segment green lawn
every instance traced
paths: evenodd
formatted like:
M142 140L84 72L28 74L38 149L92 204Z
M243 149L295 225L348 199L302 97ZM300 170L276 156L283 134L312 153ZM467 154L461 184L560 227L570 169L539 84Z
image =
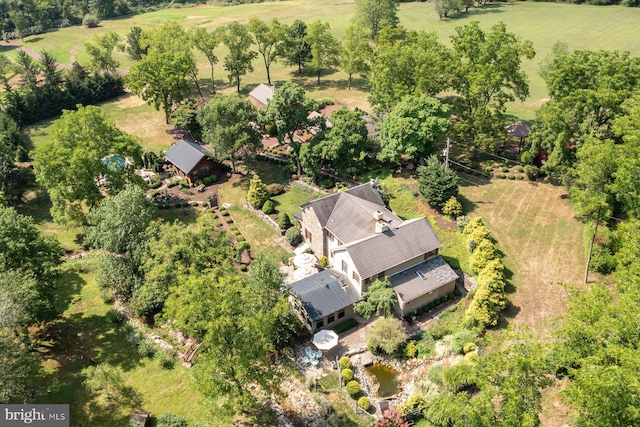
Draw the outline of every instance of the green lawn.
M451 19L439 20L431 2L400 3L400 23L410 29L423 29L437 32L441 41L448 43L456 27L474 20L480 21L482 28L488 29L497 22L504 21L509 30L521 37L532 41L537 54L533 61L525 61L524 66L531 82L531 97L523 103L511 103L508 113L529 120L547 96L544 82L536 73L538 61L546 55L555 41L566 41L571 49L613 49L628 50L634 55L640 55L640 40L637 36L637 23L640 19L640 9L613 6L605 7L537 2L503 2L470 9L470 13ZM335 36L341 37L352 19L355 9L353 0L342 3L314 0L296 0L284 2L271 2L222 7L208 6L173 8L119 19L103 21L100 27L92 29L77 27L66 28L26 38L24 46L33 50L50 49L62 63L68 65L77 59L81 62L87 60L82 53L84 43L95 35L113 31L125 36L131 26L136 25L146 28L155 28L170 20L178 21L187 28L199 27L214 28L234 20L245 22L255 16L268 20L276 18L285 23L291 23L296 17L309 22L316 19L328 21ZM348 106L369 109L362 81L357 78L353 90L346 90L346 75L342 72L327 72L319 86L315 83L315 76L295 74L295 68L276 63L272 68L272 78L276 83L294 79L315 97L331 97ZM254 65L255 71L242 79L243 92L247 93L253 86L266 80L261 58L256 58ZM221 61L216 67L216 85L223 92L232 92L236 89L229 84ZM204 81L206 94L210 94L210 69L204 57L197 54L201 77ZM133 64L124 53L116 53L125 70ZM15 50L4 47L0 50L10 56L15 56ZM221 60L227 52L221 46L216 53ZM21 40L14 40L15 44L22 45ZM133 119L136 124L144 123Z
M115 123L118 128L140 138L142 146L150 151L158 152L167 150L173 141L169 132L172 126L165 124L164 113L156 111L153 107L146 104L142 99L131 93L128 93L122 96L98 105ZM58 118L56 117L25 127L25 132L29 141L27 149L34 149L48 139L50 135L50 126Z
M189 370L176 363L173 369L163 369L153 360L139 356L132 345L127 342L124 327L112 325L104 315L112 307L101 300L94 276L95 260L79 260L65 263L64 275L60 278L61 288L57 296L56 307L63 312L62 316L39 331L39 337L42 341L41 351L43 355L42 376L42 387L36 399L39 403L69 403L71 407L71 426L109 427L126 425L131 408L124 408L105 404L98 394L91 394L82 386L89 364L89 358L93 358L95 363L106 363L121 370L127 384L142 396L142 407L158 417L167 412L174 412L193 422L201 422L211 426L229 426L229 420L218 415L213 418L204 399L192 381Z
M286 192L280 195L272 197L275 206L280 215L284 213L288 214L291 219L294 214L300 211L300 206L316 198L323 196L323 194L310 189L307 187L300 184L294 184L291 186L285 188Z

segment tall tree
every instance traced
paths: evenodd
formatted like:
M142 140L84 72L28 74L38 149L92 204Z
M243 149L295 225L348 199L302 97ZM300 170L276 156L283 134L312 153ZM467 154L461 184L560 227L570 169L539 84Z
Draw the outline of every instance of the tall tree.
M587 283L589 264L590 264L593 247L600 221L610 216L615 198L612 194L610 188L613 182L613 177L619 157L619 149L609 140L603 142L589 136L577 152L578 161L571 173L573 180L569 190L571 198L574 204L574 209L578 215L586 218L595 222L594 233L591 239L585 271L584 282Z
M340 54L340 63L341 67L348 75L348 91L351 87L352 77L355 73L363 76L367 74L369 70L369 62L373 54L366 32L361 27L355 26L349 26L346 31L343 39Z
M258 18L252 18L248 24L248 29L253 35L260 54L263 58L267 74L268 84L271 85L270 70L271 64L281 56L282 49L281 47L284 41L284 36L286 27L280 24L278 20L274 18L269 24Z
M203 54L205 55L210 64L211 70L212 93L215 95L215 86L214 67L218 60L217 56L215 54L213 50L217 48L221 41L221 35L220 31L216 30L209 32L204 28L196 28L191 30L189 34L192 43L195 48Z
M350 175L356 175L363 167L366 157L373 157L366 124L359 112L343 108L333 112L331 119L332 127L321 134L316 134L314 140L302 146L300 156L304 170L311 173L316 172L323 166L330 167L336 171Z
M458 177L454 172L439 161L435 155L431 155L427 160L425 166L419 167L417 171L419 176L418 180L419 186L419 191L432 207L441 209L450 198L458 195Z
M174 22L169 22L153 32L145 33L143 47L148 49L148 53L138 62L133 65L127 78L127 84L131 90L158 110L162 108L165 113L165 122L169 123L170 113L172 106L187 98L190 92L190 87L185 79L193 68L195 60L190 49L185 48L189 43L184 29Z
M141 60L143 56L147 54L147 48L142 46L143 30L137 26L132 26L127 36L126 41L127 43L126 48L126 52L131 59L137 61Z
M156 211L155 205L148 199L144 190L136 185L129 185L113 197L104 200L90 211L87 217L87 225L85 229L85 242L88 246L101 249L115 253L121 253L132 250L141 240L146 229L153 218Z
M51 212L55 221L62 223L81 223L84 219L84 208L96 205L103 197L102 192L109 194L116 194L128 183L137 179L132 166L124 162L126 158L139 159L142 151L137 138L118 129L110 118L99 107L87 106L74 111L64 111L62 117L53 123L50 139L35 149L33 153L36 178L47 190L52 202ZM104 179L109 185L98 185L99 179ZM118 160L115 165L105 159L108 158Z
M397 29L385 29L381 32L374 50L374 57L369 75L370 94L369 102L380 110L387 111L407 95L423 95L434 96L451 87L450 52L444 45L438 42L436 33L420 32L412 31L408 32L401 28Z
M640 156L640 95L636 95L625 102L624 109L626 114L614 120L612 125L614 134L617 140L622 140L622 144L618 148L619 157L616 161L617 165L614 175L615 181L611 188L626 214L640 219L640 182L637 178L640 174L640 165L637 160Z
M456 34L452 36L454 64L451 70L453 74L452 88L461 95L463 103L455 129L460 138L476 147L487 149L495 148L496 140L504 136L503 116L507 102L517 100L524 101L529 94L528 76L521 68L523 58L532 59L535 54L531 41L521 41L515 34L508 32L504 23L495 24L488 33L480 28L478 20L456 29Z
M247 73L253 71L252 60L257 57L257 53L250 50L252 43L252 39L247 27L237 22L233 22L225 27L222 37L223 42L229 50L229 54L225 56L224 66L228 73L229 81L237 86L237 91L240 92L241 77Z
M305 22L296 19L290 26L286 27L284 37L283 43L281 47L282 55L285 59L287 65L297 65L298 69L298 73L302 73L302 69L311 58L311 47L307 40L307 26Z
M550 154L544 168L564 171L572 166L576 159L576 151L585 137L590 135L602 140L614 137L612 130L613 120L625 114L625 102L638 89L640 82L640 58L630 56L629 52L609 51L575 51L557 58L553 61L553 70L548 73L547 82L550 98L536 113L536 124L527 140L531 145L531 153L537 155L540 148Z
M272 99L267 105L259 114L259 121L264 125L272 123L276 125L278 141L282 144L289 143L292 150L292 157L296 163L298 175L301 175L302 171L299 157L301 144L294 139L294 133L299 130L308 128L311 124L308 118L309 113L315 109L315 103L306 97L304 89L294 82L287 82L277 88Z
M91 41L85 42L85 48L90 58L90 67L96 70L108 72L114 74L121 63L113 57L114 49L124 51L125 46L120 35L114 32L108 32L101 35L96 35Z
M16 59L16 65L17 71L20 76L20 81L22 86L27 88L33 90L37 87L39 81L38 77L40 70L40 64L24 51L20 50L17 54Z
M236 163L241 158L255 155L258 150L262 148L262 136L256 125L257 119L257 112L249 101L236 95L215 95L208 104L198 111L197 119L202 131L204 141L210 145L213 152L218 159L230 160L232 164L232 170L236 171Z
M62 75L62 71L59 67L59 64L54 56L49 52L43 49L40 53L40 64L42 72L44 86L53 90L59 89L63 81Z
M426 96L407 96L399 103L394 106L390 112L383 120L379 128L379 134L381 150L378 156L378 160L396 162L403 158L413 159L418 156L420 163L424 163L424 157L432 153L434 149L434 143L446 133L450 125L450 121L447 114L448 108L440 103L437 99Z
M13 65L6 55L0 53L0 80L3 84L6 92L8 92L11 88L8 81L7 75L9 71L13 69Z
M356 0L356 12L354 16L354 22L368 30L372 41L376 39L381 29L388 26L395 27L399 23L399 19L397 15L398 9L398 0Z
M308 29L307 40L311 48L311 57L310 66L317 74L317 83L319 84L322 70L339 64L340 54L340 45L337 39L331 34L328 22L322 22L318 20L310 24Z

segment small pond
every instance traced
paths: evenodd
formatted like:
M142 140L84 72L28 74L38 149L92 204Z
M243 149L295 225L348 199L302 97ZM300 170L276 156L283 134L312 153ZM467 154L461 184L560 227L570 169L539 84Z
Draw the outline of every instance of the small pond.
M400 389L400 384L397 378L399 373L399 372L383 364L374 364L365 368L369 374L373 376L373 377L379 385L378 394L379 397L389 397L397 394Z

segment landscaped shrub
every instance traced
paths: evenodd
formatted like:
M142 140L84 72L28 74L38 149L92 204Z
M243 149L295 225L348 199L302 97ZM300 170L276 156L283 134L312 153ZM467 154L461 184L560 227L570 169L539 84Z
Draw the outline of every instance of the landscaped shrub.
M506 177L507 176L503 173L499 173L498 175L497 173L497 177L501 179L505 179Z
M189 183L182 181L180 183L181 188L184 189L189 189L191 187Z
M301 230L297 227L291 227L286 231L285 236L285 237L289 243L293 246L297 246L302 241L302 237Z
M211 178L209 177L205 177L202 179L202 183L206 186L210 185L211 183Z
M454 290L454 296L459 296L461 295L461 291L456 287Z
M520 161L523 163L527 164L531 164L532 163L534 159L534 155L530 152L526 151L520 155Z
M168 188L171 188L177 186L181 181L178 179L172 179L167 185Z
M220 210L220 214L224 217L226 217L230 215L228 211L222 208Z
M469 268L477 274L491 261L499 257L498 252L495 246L492 242L487 239L484 239L478 243L475 249L470 257L469 264Z
M346 389L347 393L352 397L354 397L360 394L361 392L361 388L358 382L354 380L353 380L348 383L347 382Z
M456 392L464 388L475 384L475 370L473 366L465 363L460 363L455 365L451 366L444 370L443 375L443 384L446 389L452 392Z
M175 414L171 413L166 413L159 419L156 425L158 427L188 427L187 421L183 418Z
M254 208L259 209L263 206L266 201L269 200L270 196L266 186L257 174L254 174L252 179L250 183L249 189L247 195L247 200Z
M352 369L348 368L341 370L341 376L344 383L347 383L353 380L354 378L354 373Z
M463 347L463 350L464 354L471 353L469 352L474 352L476 349L477 348L475 343L471 342L467 342Z
M309 254L313 254L313 249L311 247L307 247L304 251L304 253Z
M488 173L492 173L494 169L494 167L492 166L485 166L484 171Z
M279 221L279 226L281 230L285 230L285 231L292 227L292 223L288 215L289 214L283 213Z
M84 16L82 23L82 25L88 28L94 28L100 25L100 20L94 15L88 14Z
M267 200L262 206L262 210L265 214L269 215L274 213L275 211L275 207L274 203L270 200Z
M511 174L510 174L506 177L510 180L515 180L515 175Z
M319 186L324 189L329 189L335 186L335 182L333 178L325 178L319 181Z
M465 215L456 218L456 222L458 227L459 232L464 232L464 229L471 219L469 216Z
M203 181L201 180L197 180L194 182L194 186L196 186L196 187L203 184Z
M274 123L270 123L265 125L265 133L271 137L275 136L277 133L277 127Z
M366 345L373 350L379 350L389 355L394 354L406 340L408 338L400 320L393 318L382 318L375 322L369 333L369 338Z
M199 184L201 185L196 186L196 191L200 193L204 192L205 190L205 184L203 183Z
M538 177L539 173L539 169L535 166L531 165L527 165L524 169L524 172L529 180L534 180Z
M276 196L282 194L284 191L284 186L281 184L275 183L267 186L268 193L272 196Z
M339 366L341 370L348 369L349 369L353 366L352 365L351 359L347 356L342 356L339 360Z
M329 266L329 262L328 258L324 255L319 259L319 263L322 267L326 268Z
M405 357L409 358L413 358L417 356L418 352L417 348L416 343L414 340L410 340L405 347L404 352Z
M207 178L209 178L211 183L214 183L218 181L218 176L216 175L211 175Z
M443 214L451 218L455 218L463 214L463 209L461 204L456 197L452 196L445 204L442 209Z
M240 271L245 272L247 271L247 265L243 264L239 264L241 265L239 267Z
M427 378L433 383L438 385L442 385L443 383L443 373L444 369L442 365L440 364L433 364L427 373Z
M225 222L228 224L233 223L233 219L231 217L227 217L226 219L225 217Z
M359 398L358 403L357 403L360 408L366 411L370 408L371 405L369 399L366 397L364 396Z
M517 175L516 178L518 180L523 180L524 178L524 176L522 175Z
M520 173L524 172L524 167L522 166L518 166L518 169L517 167L518 172L522 172Z
M509 168L505 166L506 167L503 167L501 168L502 172L508 172L509 170Z
M190 202L190 205L193 207L197 207L199 206L199 202L195 201Z

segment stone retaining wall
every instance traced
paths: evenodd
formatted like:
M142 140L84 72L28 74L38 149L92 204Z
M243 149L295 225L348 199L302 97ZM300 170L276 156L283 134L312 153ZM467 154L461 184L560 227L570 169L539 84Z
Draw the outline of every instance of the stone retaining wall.
M267 215L263 212L259 210L254 208L245 198L243 201L243 206L248 209L259 217L278 232L281 236L283 233L282 229L279 226L271 217Z

